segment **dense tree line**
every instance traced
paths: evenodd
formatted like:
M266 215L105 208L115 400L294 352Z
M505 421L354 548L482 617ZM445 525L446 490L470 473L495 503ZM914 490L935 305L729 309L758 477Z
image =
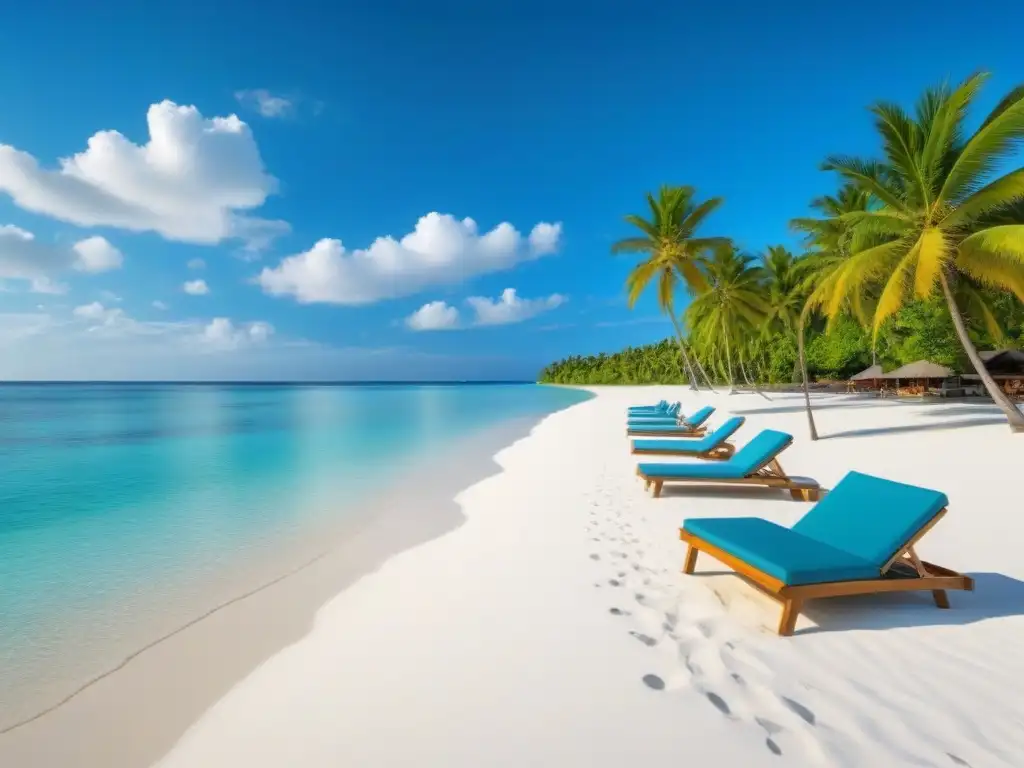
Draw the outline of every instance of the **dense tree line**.
M971 370L948 313L940 301L918 301L908 305L886 324L875 339L859 324L848 318L841 318L828 334L821 323L809 330L806 348L808 373L813 381L845 380L876 362L888 371L917 360L926 359L962 372ZM688 383L675 339L669 338L659 342L626 349L615 353L570 357L551 364L540 373L539 382L560 384L623 384ZM750 377L757 383L777 386L800 383L796 345L793 340L782 337L755 339L749 366ZM1010 346L1021 348L1024 344L1024 304L1004 300L997 303L998 316L1006 323L1007 335L997 340L982 332L973 335L980 349ZM715 385L728 386L727 377L716 367L713 359L704 356L700 361Z

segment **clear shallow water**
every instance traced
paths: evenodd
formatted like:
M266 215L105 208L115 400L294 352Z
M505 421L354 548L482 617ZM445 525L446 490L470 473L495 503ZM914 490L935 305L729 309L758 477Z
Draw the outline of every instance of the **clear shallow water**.
M520 385L229 386L225 385L95 384L91 385L0 385L0 727L51 696L65 695L70 684L91 678L152 637L192 616L199 605L181 594L208 591L211 602L228 595L209 586L257 553L265 554L326 522L345 517L346 507L372 491L394 465L421 457L475 431L507 419L540 416L588 398L576 390Z

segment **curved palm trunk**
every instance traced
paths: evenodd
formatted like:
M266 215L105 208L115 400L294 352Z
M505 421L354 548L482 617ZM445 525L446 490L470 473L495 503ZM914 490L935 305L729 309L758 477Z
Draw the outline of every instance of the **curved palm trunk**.
M694 353L693 359L703 378L707 386L710 390L714 391L714 386L702 364L698 356Z
M942 288L954 325L958 337L969 359L982 381L987 391L997 405L1007 417L1010 428L1015 432L1024 432L1024 416L1014 403L1009 399L992 378L971 341L944 271L940 271L939 276Z
M692 391L699 391L697 379L682 337L682 333L673 309L670 307L668 312L670 316L675 332L682 359L687 370L687 376L689 380L689 385Z
M751 378L747 373L742 356L739 356L739 363L742 374L747 384L758 394L771 402L771 398L767 396Z
M815 441L819 439L814 420L810 401L809 392L808 375L805 355L804 336L804 329L806 321L806 317L803 313L798 322L797 333L798 361L800 366L804 396L811 440Z
M735 387L731 362L731 354L728 334L726 325L723 316L722 321L723 339L724 337L726 356L726 366L727 378L730 390L728 394L737 394Z

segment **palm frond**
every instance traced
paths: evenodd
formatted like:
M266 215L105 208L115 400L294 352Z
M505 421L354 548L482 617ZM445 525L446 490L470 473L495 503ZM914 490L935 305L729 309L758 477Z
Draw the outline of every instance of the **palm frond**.
M1024 139L1024 91L1020 91L1015 98L1001 101L998 114L991 115L966 143L956 158L946 177L938 198L939 202L955 204L968 196L982 185L985 179Z
M856 158L837 156L828 157L822 166L823 170L836 172L846 179L877 198L884 204L897 211L907 213L907 208L897 190L892 187L885 177L886 173L886 166L876 161L863 160Z
M613 254L638 253L649 253L657 246L651 239L635 237L623 239L612 244L611 251Z
M876 337L882 325L886 319L897 312L903 305L906 299L910 273L918 256L920 248L920 240L900 260L896 267L891 273L879 297L875 310L873 322L873 332Z
M941 222L945 228L963 228L990 214L1010 208L1024 200L1024 168L1019 168L1000 177L974 192L951 211Z
M929 227L923 231L915 247L917 251L914 288L916 295L921 298L927 298L933 293L940 271L944 269L948 260L952 256L950 245L941 229L934 227Z

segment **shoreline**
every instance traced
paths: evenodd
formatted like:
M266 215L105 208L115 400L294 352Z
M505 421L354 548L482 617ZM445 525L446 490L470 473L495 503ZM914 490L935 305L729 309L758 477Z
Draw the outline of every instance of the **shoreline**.
M356 502L349 518L327 532L333 545L283 572L242 592L129 654L125 659L41 711L6 726L0 737L0 763L25 767L66 765L126 768L149 765L167 751L196 718L267 659L310 632L317 611L325 603L395 555L457 528L465 520L453 498L461 489L502 469L492 459L499 450L524 438L546 416L512 418L461 437L434 455L402 461L399 485ZM115 731L124 737L110 738Z

